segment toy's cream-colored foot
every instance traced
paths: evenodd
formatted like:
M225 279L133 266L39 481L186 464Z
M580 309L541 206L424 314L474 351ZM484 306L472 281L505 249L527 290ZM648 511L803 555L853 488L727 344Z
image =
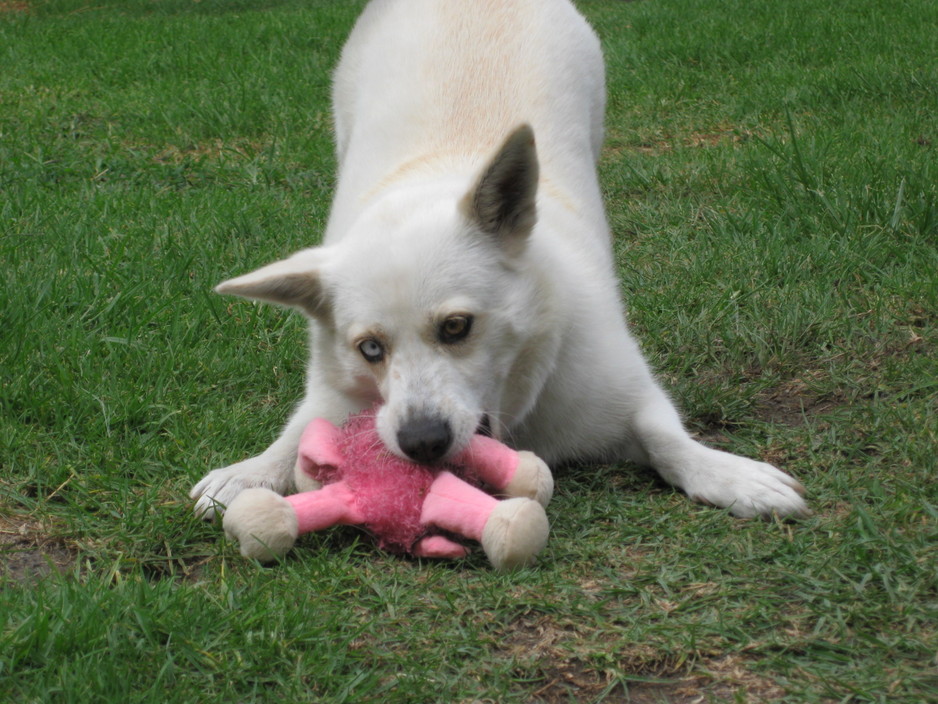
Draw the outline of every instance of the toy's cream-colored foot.
M533 564L536 555L546 546L549 532L549 524L543 507L536 501L526 498L514 498L500 502L490 515L483 529L481 543L484 550L492 565L497 569L508 569Z
M298 524L296 514L291 504L281 496L268 489L260 488L252 488L241 492L230 504L224 514L223 527L228 537L238 541L242 556L255 559L264 563L271 562L287 553L295 543L298 533Z
M518 453L519 463L514 475L511 480L501 491L503 495L511 497L522 497L535 500L542 506L546 508L552 497L554 485L552 474L546 463L533 453L528 451L522 451Z

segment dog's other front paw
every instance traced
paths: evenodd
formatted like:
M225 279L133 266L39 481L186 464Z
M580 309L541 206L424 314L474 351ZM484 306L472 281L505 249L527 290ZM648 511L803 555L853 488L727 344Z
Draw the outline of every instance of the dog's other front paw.
M728 509L733 515L743 518L777 516L791 518L804 518L812 514L804 500L804 489L798 481L772 465L704 447L705 453L699 456L687 473L687 478L682 487L689 497L702 503Z
M189 496L196 501L194 511L197 516L205 520L213 520L216 514L221 515L226 507L245 489L260 487L269 489L279 494L285 493L289 488L289 473L285 473L279 465L261 456L257 456L229 466L211 471L191 489Z

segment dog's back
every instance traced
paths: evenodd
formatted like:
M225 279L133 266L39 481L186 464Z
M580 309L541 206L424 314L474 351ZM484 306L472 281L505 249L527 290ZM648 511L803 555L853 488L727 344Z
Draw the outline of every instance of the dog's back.
M455 165L474 174L511 130L523 122L531 125L537 137L543 187L576 194L576 199L595 198L595 202L571 205L589 212L602 213L595 168L601 146L604 103L603 64L599 43L588 24L567 0L373 0L357 23L335 72L334 101L338 152L341 174L334 212L348 212L346 198L359 199L390 180L418 169L451 173Z

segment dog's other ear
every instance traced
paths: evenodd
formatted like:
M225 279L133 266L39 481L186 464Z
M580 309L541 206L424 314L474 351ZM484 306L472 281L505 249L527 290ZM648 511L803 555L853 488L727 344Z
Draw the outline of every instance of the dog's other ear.
M536 196L539 174L539 168L533 130L529 125L523 124L514 130L482 172L474 187L465 195L460 204L460 210L469 220L483 231L496 237L509 254L520 253L536 221Z
M311 316L321 318L327 315L330 308L327 295L321 277L321 269L324 257L321 248L313 248L301 251L286 259L267 265L248 274L225 281L214 288L217 293L235 295L245 298L264 301L297 308Z

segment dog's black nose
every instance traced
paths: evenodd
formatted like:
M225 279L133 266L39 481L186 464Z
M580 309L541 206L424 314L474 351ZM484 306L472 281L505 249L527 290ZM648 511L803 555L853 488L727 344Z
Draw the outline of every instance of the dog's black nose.
M432 463L441 459L448 452L453 440L453 435L449 424L445 420L431 417L418 417L405 423L399 430L397 436L398 443L401 449L408 457L417 462L424 463Z

